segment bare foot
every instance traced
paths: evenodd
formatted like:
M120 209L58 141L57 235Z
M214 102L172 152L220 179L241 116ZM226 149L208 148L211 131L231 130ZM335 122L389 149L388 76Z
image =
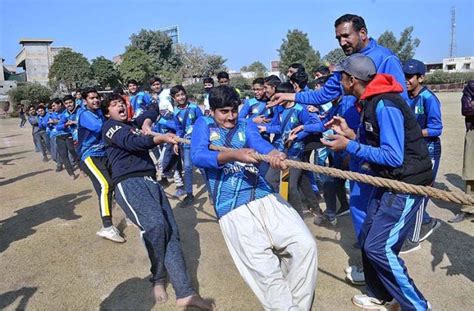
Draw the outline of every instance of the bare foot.
M153 292L154 290L154 295L156 304L163 304L167 302L168 300L168 295L164 284L155 284L154 287Z
M206 310L214 310L215 306L216 305L207 302L202 299L199 295L195 294L196 295L192 295L182 298L176 300L176 303L178 307L190 307L192 306L200 308Z

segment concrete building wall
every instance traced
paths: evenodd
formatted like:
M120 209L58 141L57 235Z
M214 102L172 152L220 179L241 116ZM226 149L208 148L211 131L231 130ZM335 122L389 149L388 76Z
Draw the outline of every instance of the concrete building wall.
M28 82L37 82L43 85L47 85L48 79L49 70L51 63L51 57L50 48L48 45L42 44L31 43L24 46L25 56L25 69Z
M474 57L459 57L455 58L449 58L443 59L443 71L454 72L473 72L474 70Z

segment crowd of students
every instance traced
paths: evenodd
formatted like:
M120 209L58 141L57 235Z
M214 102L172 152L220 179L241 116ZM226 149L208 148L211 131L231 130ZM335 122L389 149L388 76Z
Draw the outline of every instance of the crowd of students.
M321 176L294 168L289 168L289 188L287 201L279 195L280 171L287 168L284 159L291 159L379 176L419 185L430 185L434 182L440 161L442 124L440 102L423 84L426 67L421 61L412 59L402 64L395 54L369 37L363 17L347 14L335 21L336 37L347 58L330 71L327 67L318 68L312 81L302 64L294 63L288 69L285 81L275 75L255 79L251 85L255 97L241 101L238 89L229 86L230 76L223 71L217 75L218 87L210 76L203 80L203 104L199 105L189 97L182 84L164 90L162 80L156 76L149 79L149 92L141 90L138 81L127 81L128 96L120 88L102 99L97 89L87 88L70 95L28 109L28 120L33 127L33 139L46 162L50 156L56 163L58 173L64 167L73 180L77 178L76 169L80 168L90 179L98 195L102 227L96 234L119 243L126 242L111 221L112 194L129 219L140 228L151 263L152 280L157 303L167 301L165 282L167 277L175 289L178 306L194 305L206 309L213 309L193 290L179 243L179 234L170 204L162 188L172 179L176 186L175 197L183 197L182 208L193 205L194 166L199 169L230 253L241 275L267 310L310 310L313 301L317 269L316 242L302 219L309 210L314 216L313 224L335 226L339 215L350 212L362 258L363 267L352 266L345 269L348 281L358 285L367 284L369 294L353 296L352 300L355 305L368 309L383 309L399 304L403 310L430 310L431 306L410 278L399 253L413 251L440 225L426 210L428 199L419 196L396 193L357 182ZM257 162L255 152L269 155L269 162ZM213 151L209 144L234 148L230 151ZM323 197L327 205L324 213L319 205ZM180 143L177 138L191 139L191 144Z

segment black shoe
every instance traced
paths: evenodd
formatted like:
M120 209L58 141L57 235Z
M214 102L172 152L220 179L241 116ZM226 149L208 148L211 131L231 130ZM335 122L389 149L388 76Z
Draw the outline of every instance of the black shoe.
M181 207L187 207L193 203L194 199L194 195L191 194L187 194L185 198L183 199Z
M61 172L63 169L63 167L61 166L57 166L55 171L57 172Z
M337 211L336 216L337 217L338 217L348 214L350 211L348 206L343 208L342 208Z
M400 252L400 254L403 254L412 252L417 250L421 248L420 243L418 242L413 242L408 239L407 238L404 242L404 243Z
M359 242L355 242L352 246L353 249L361 249Z
M159 180L159 184L163 187L166 187L170 185L170 183L167 177L162 176L160 182Z
M420 231L420 236L419 241L421 242L428 238L434 231L435 230L440 226L440 222L436 219L432 218L429 223L423 224L422 225Z
M42 160L44 162L48 162L49 160L47 156L44 156Z

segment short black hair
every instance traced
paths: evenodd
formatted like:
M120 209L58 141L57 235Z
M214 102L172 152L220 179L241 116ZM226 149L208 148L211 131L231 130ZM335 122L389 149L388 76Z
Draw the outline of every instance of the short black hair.
M293 85L289 82L282 82L284 83L280 83L276 88L275 94L276 93L295 93L295 91Z
M229 76L229 74L227 72L223 71L222 71L218 73L217 76L217 80L224 79L222 78L226 79L230 79Z
M339 26L340 24L348 22L352 23L354 30L359 31L363 28L367 31L367 28L364 19L360 16L352 14L346 14L336 19L334 26L335 28Z
M95 93L99 94L97 90L95 88L89 87L84 89L83 89L81 94L84 99L86 99L89 93Z
M271 75L269 76L264 78L264 83L266 83L274 87L276 87L281 83L281 79L277 76L275 75Z
M306 72L300 71L295 72L290 78L290 81L297 84L299 87L299 88L303 89L307 86L308 82L308 75Z
M313 71L315 73L320 72L321 74L325 76L330 74L330 71L328 66L322 65L318 67Z
M35 109L36 112L36 109L34 105L29 105L27 110L30 110L31 108Z
M39 104L36 108L36 110L43 109L45 110L45 106L41 104Z
M291 68L297 69L297 71L301 71L305 72L305 67L300 63L293 63L288 67Z
M139 85L137 81L138 80L132 79L131 79L127 81L127 86L131 84L137 85L138 86Z
M170 95L173 99L175 96L175 95L181 91L182 91L186 94L187 94L185 88L181 85L177 85L173 86L170 90Z
M226 85L223 85L212 88L209 94L209 101L210 109L214 111L214 110L227 107L231 107L234 109L238 109L239 103L240 105L240 100L239 96L235 90L235 89Z
M324 76L320 77L315 80L315 85L317 85L324 86L324 85L326 82L331 76L332 75L327 75L329 76Z
M214 79L211 77L205 77L203 80L203 84L208 83L212 83L210 84L214 85Z
M77 93L81 93L81 89L80 88L76 88L74 92Z
M60 104L62 105L63 103L61 99L59 98L53 98L50 103L50 104L57 103L55 104Z
M75 100L75 98L71 95L67 95L63 97L63 102L67 101L68 100L76 101Z
M158 83L163 84L162 80L160 80L162 79L156 76L153 77L149 79L149 84L151 85L155 83L156 82L160 82Z
M104 115L108 114L109 111L108 110L110 103L115 100L122 100L125 104L125 99L119 94L115 93L111 93L106 96L106 97L101 103L101 109Z
M254 79L252 83L252 85L257 84L263 85L265 81L264 78L259 77L259 78Z

